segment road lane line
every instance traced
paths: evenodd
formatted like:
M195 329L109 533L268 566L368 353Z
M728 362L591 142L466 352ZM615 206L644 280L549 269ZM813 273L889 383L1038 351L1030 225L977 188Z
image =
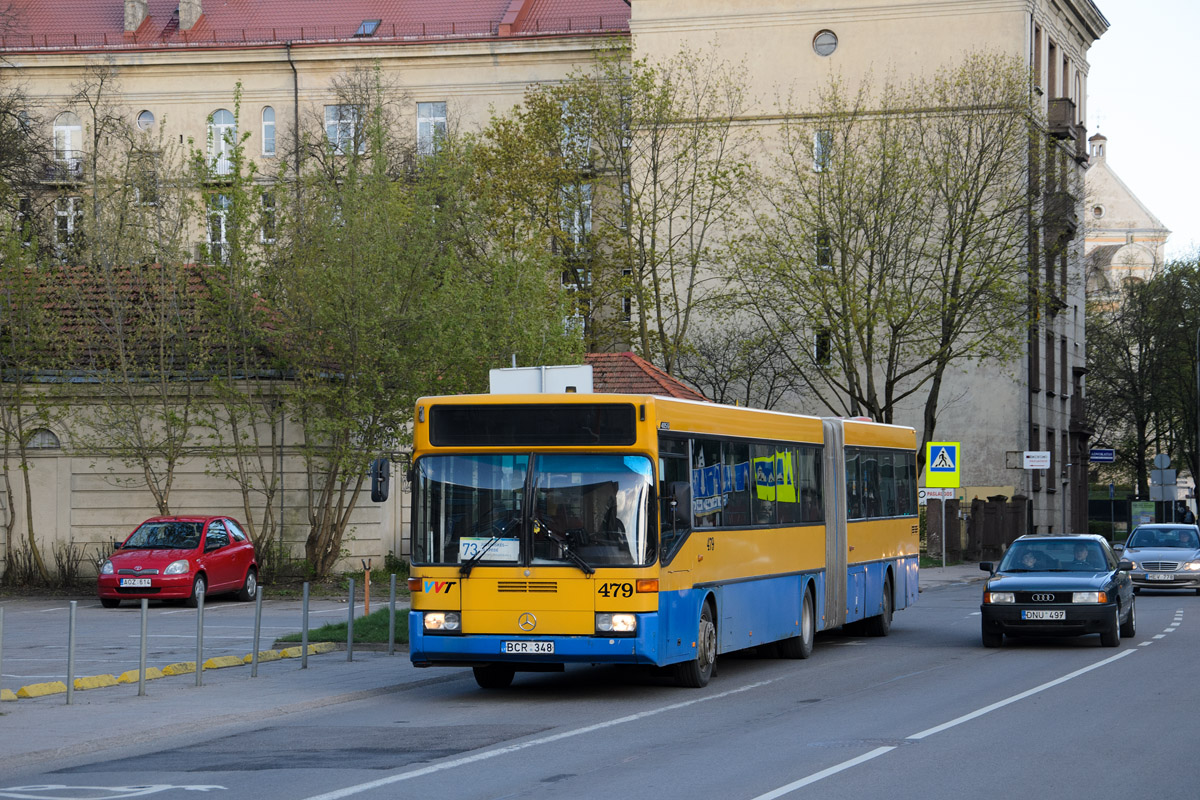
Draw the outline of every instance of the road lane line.
M1110 657L1005 699L981 708L937 726L907 737L911 740L920 740L991 712L1061 684L1099 668L1107 665L1136 652L1136 650L1126 650Z
M551 743L639 720L709 701L721 699L755 689L775 682L780 679L769 679L717 694L673 704L578 728L520 743L389 776L310 797L305 800L337 800L377 788L509 754L533 747Z
M896 749L896 746L883 746L864 754L798 780L755 798L752 800L773 800L808 785L840 772L846 770Z
M939 725L906 737L909 740L920 740L941 732L1061 684L1132 654L1137 650L1126 650L1089 666L1080 669ZM895 746L885 746L871 751L815 773L755 798L752 800L774 800L798 789L871 760L895 749Z

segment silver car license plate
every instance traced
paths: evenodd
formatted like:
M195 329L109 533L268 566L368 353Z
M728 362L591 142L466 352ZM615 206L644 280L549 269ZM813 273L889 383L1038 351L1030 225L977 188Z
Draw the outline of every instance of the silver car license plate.
M1173 581L1175 576L1174 574L1166 573L1148 573L1146 577L1148 581Z
M147 588L151 586L151 578L122 578L119 585L122 587L131 588Z
M1022 619L1034 621L1039 620L1065 620L1066 616L1065 610L1022 610Z

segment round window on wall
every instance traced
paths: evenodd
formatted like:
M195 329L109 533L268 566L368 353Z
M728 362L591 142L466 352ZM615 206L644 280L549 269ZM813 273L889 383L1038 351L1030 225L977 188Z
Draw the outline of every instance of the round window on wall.
M153 126L155 119L153 113L148 110L143 110L138 114L137 121L138 128L142 130L147 130Z
M836 34L829 30L822 30L816 34L813 40L813 49L818 55L824 57L830 55L837 49L838 41Z
M1094 218L1098 219L1103 217L1105 213L1105 208L1101 205L1094 205L1092 208L1092 214Z

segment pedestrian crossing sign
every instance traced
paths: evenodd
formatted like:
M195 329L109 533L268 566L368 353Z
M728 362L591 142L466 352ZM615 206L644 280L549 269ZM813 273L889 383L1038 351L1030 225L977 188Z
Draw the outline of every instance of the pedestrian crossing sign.
M933 488L960 488L960 442L928 442L926 453L926 487Z

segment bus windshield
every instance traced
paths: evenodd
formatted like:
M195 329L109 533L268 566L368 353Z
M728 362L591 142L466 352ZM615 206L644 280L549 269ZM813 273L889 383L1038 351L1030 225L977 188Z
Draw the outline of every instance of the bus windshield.
M656 555L648 504L653 477L649 458L632 455L555 454L551 455L498 454L480 455L427 456L417 460L414 505L413 562L428 564L561 565L582 563L595 567L638 566L654 562Z

